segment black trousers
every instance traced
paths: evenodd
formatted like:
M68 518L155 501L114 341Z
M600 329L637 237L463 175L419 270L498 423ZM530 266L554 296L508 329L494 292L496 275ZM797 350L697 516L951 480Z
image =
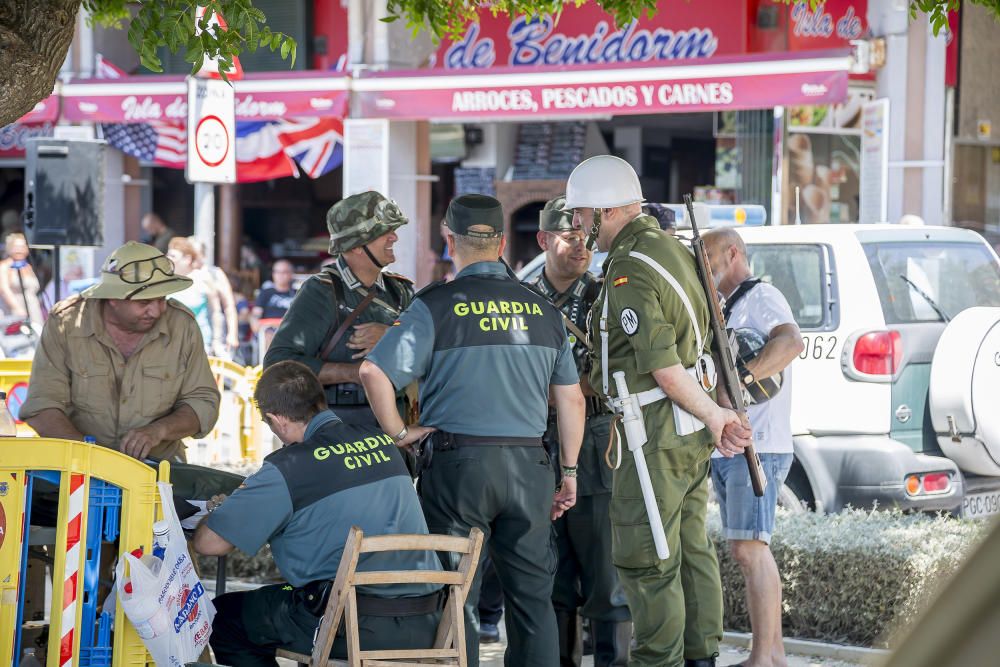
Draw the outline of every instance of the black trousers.
M482 581L478 609L481 623L496 625L500 622L503 612L503 593L500 581L487 550L483 550L484 555L480 567L482 571Z
M279 584L248 591L224 594L214 600L217 612L210 641L217 663L234 667L276 667L276 649L283 648L309 655L312 650L314 636L321 618L310 611L303 590ZM419 648L432 646L441 612L429 614L401 617L358 616L360 646L362 650ZM338 631L331 653L332 658L347 659L347 646L341 627Z

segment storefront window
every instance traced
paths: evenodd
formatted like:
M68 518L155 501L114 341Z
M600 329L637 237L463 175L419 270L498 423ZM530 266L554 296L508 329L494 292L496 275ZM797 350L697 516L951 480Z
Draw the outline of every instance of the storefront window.
M785 223L794 223L796 219L796 187L799 191L799 213L802 223L842 223L857 222L859 217L860 159L861 145L861 113L864 103L873 98L873 91L866 88L851 89L847 102L838 105L793 107L789 111L789 134L787 148L788 191Z

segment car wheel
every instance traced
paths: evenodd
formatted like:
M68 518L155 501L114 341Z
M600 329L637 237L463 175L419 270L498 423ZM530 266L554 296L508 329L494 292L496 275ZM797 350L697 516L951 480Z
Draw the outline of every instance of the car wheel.
M778 493L777 504L789 511L798 512L811 511L815 510L815 500L808 479L800 465L796 462L792 467L787 478Z

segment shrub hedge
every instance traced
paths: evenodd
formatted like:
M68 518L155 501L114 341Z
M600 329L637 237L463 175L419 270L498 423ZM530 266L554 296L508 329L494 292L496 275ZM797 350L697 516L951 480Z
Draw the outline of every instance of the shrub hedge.
M886 647L894 631L910 623L927 604L943 578L953 573L968 553L985 535L989 524L947 517L886 511L849 510L833 515L779 510L771 546L783 583L783 629L786 636L865 646ZM725 629L746 632L750 630L744 595L744 579L721 534L717 506L713 505L708 530L718 550L724 593Z
M954 572L973 546L984 537L989 524L952 518L887 511L848 510L834 515L789 512L779 508L771 547L783 581L783 629L785 636L863 646L886 647L892 631L909 623L927 605L941 579ZM718 550L724 595L725 629L746 632L750 630L744 595L744 579L722 535L716 504L710 504L709 533ZM229 557L227 567L229 577L264 583L281 581L267 546L252 558L236 551ZM215 576L216 558L199 558L200 569L204 577Z

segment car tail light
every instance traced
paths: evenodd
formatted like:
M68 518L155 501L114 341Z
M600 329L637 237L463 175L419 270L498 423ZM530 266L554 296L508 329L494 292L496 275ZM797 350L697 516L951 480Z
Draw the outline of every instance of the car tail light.
M942 494L948 493L951 489L951 474L944 472L933 472L935 473L915 474L909 475L905 478L904 483L907 494L911 496Z
M945 493L949 491L951 486L951 479L949 474L945 473L931 473L923 475L922 480L923 491L928 494L937 493Z
M853 368L857 373L868 376L891 376L895 374L901 365L903 353L901 337L899 331L889 330L887 331L877 331L866 333L858 337L855 341L852 356Z

